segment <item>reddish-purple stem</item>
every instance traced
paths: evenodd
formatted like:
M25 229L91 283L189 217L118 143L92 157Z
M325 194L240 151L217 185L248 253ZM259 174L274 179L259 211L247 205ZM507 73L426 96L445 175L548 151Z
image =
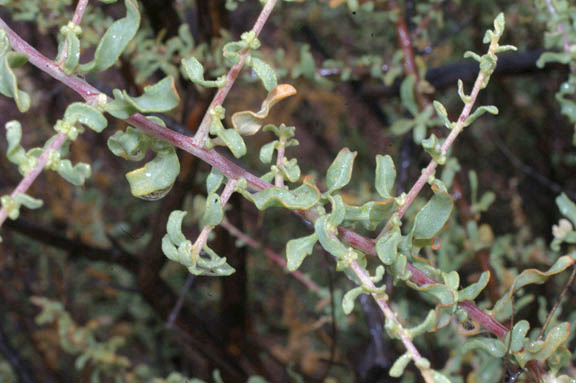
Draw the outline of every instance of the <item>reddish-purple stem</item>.
M251 190L257 191L274 186L264 181L213 150L208 150L200 147L194 143L193 139L173 131L153 122L140 114L136 114L125 120L130 124L137 127L148 133L165 140L177 147L188 152L221 171L226 177L234 179L245 178ZM46 73L74 90L89 102L94 102L100 93L98 90L79 78L65 74L50 60L38 52L7 26L5 22L0 18L0 29L5 29L10 39L11 44L14 50L28 54L31 63ZM479 309L472 302L469 304L460 304L470 315L474 319L496 335L500 336L508 330L502 324L495 325L495 320L486 313ZM376 255L373 240L362 236L350 229L340 227L339 232L344 240L360 250L372 255ZM420 285L436 282L410 264L409 269L412 273L411 279ZM302 216L313 217L313 212L297 212Z
M446 155L456 138L462 131L466 121L470 115L475 102L478 95L483 86L483 83L485 79L485 74L481 72L478 75L471 93L469 101L466 103L455 125L442 145L441 150L442 155ZM438 164L435 160L431 160L428 166L422 171L421 175L406 196L405 201L401 208L393 215L399 219L401 219L409 207L419 194L423 187L434 174ZM389 230L393 221L391 218L378 236L379 238ZM490 49L493 49L492 44Z
M226 77L226 81L224 86L220 88L209 105L208 111L212 110L223 103L229 92L235 82L243 67L250 49L246 48L240 52L240 56L239 60L229 71ZM268 0L263 8L252 29L253 30L257 38L269 17L275 5L277 0ZM212 117L210 113L205 113L200 125L194 137L194 141L198 146L203 147L208 133Z
M43 170L49 159L49 156L52 151L58 151L66 141L67 137L65 134L59 133L51 143L45 148L43 152L37 160L33 170L28 173L20 182L11 194L12 198L20 194L26 193L32 184ZM0 211L0 228L8 216L8 212L6 209L2 208Z
M79 0L76 7L72 22L77 25L80 25L81 22L87 6L89 0Z

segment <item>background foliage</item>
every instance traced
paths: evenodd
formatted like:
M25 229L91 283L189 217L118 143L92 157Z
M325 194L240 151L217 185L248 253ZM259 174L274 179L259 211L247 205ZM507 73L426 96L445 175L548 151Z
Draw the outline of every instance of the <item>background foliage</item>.
M207 381L420 382L422 366L411 363L403 370L405 350L375 302L335 268L345 268L322 234L322 222L334 223L339 204L361 206L376 198L400 203L431 158L443 162L432 135L447 136L441 109L431 101L441 101L450 121L455 121L478 72L478 63L461 55L467 51L486 53L482 38L500 12L507 16L502 44L514 44L518 51L502 53L487 88L480 93L476 105L497 105L499 116L485 115L461 133L438 177L449 189L425 189L408 209L403 234L413 227L414 241L420 241L413 260L442 271L432 275L449 287L485 286L484 290L459 291L522 337L501 342L477 322L459 317L453 297L440 288L406 284L397 262L378 254L389 269L380 284L405 328L437 329L414 338L416 348L449 382L571 382L574 372L573 256L576 189L575 170L576 9L567 1L432 0L428 1L279 1L257 43L248 32L263 6L257 0L90 1L79 32L69 26L77 1L0 0L0 17L45 56L56 58L64 47L82 49L82 59L61 61L63 71L82 75L92 85L116 99L106 112L122 119L137 111L160 116L164 124L191 137L198 128L217 89L243 49L249 49L250 61L221 109L212 112L211 144L230 158L241 157L242 165L267 180L302 188L294 201L263 195L232 194L223 212L217 209L221 176L198 158L128 128L124 121L108 116L106 131L97 122L62 152L69 161L54 162L54 172L43 172L27 194L44 201L41 210L22 210L18 219L4 222L0 252L0 381L178 382L199 379ZM0 102L0 121L12 135L0 143L0 195L8 195L19 182L28 157L14 147L43 147L55 124L70 137L64 122L91 112L66 108L79 100L77 93L30 65L16 66L21 58L0 44L2 80ZM180 172L162 173L162 182L142 192L125 174L143 165L123 160L174 161L177 153ZM168 237L174 250L181 244L192 247L204 227L211 227L209 261L193 265L166 250ZM310 182L323 191L323 214L314 225L282 208L256 209L275 204L299 210L310 194ZM109 44L118 47L99 54L96 47L116 20L124 38ZM359 233L375 239L385 222L376 217L352 224ZM182 239L168 219L174 210L185 211ZM283 264L286 243L297 238L288 264L289 274ZM233 131L263 130L244 141ZM532 343L545 326L544 348ZM236 273L220 278L193 275L201 273L230 274L232 267ZM276 96L266 96L279 84L288 84ZM450 207L432 211L431 199ZM443 328L426 319L434 311ZM286 152L285 164L276 163L277 154ZM321 245L309 238L314 228ZM9 81L13 69L18 88ZM173 87L181 96L168 98ZM396 177L390 177L393 159Z

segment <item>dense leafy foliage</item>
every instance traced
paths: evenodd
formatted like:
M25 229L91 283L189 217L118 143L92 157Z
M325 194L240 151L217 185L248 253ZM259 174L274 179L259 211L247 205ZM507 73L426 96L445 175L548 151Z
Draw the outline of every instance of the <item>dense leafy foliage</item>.
M7 277L0 296L11 308L0 315L0 378L25 382L59 380L102 382L306 381L493 382L574 382L574 313L570 311L576 267L576 208L573 175L576 116L576 8L566 0L504 1L383 1L373 0L281 1L64 1L0 0L0 90L4 112L6 164L2 161L0 225L5 224L1 273ZM40 41L56 58L49 59L24 40ZM537 198L546 208L528 210L529 198ZM509 80L506 75L526 69L529 76ZM543 135L538 128L554 121L554 130ZM37 180L43 170L53 170L71 186L47 173ZM550 73L563 79L540 79L534 73ZM23 334L5 336L8 328L24 329ZM33 69L47 73L53 80L35 77ZM547 190L525 192L533 186L531 179ZM538 150L544 152L532 166L527 165ZM134 170L122 160L145 163ZM70 88L84 99L80 102L63 88ZM495 145L504 157L493 161ZM260 261L263 255L283 269ZM549 147L536 150L545 136ZM251 30L245 19L256 19ZM527 151L520 159L514 150Z

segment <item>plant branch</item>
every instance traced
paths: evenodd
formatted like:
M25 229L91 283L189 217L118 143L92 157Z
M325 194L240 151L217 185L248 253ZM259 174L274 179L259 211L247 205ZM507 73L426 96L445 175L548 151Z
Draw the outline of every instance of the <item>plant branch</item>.
M506 326L503 325L487 313L476 306L474 302L469 301L459 302L459 307L465 310L471 318L476 321L493 334L500 338L504 338L509 330ZM357 249L365 253L373 256L377 256L374 240L367 238L347 228L339 227L339 237ZM438 284L438 282L419 269L415 266L408 262L406 268L411 273L410 280L421 286L433 284Z
M397 331L397 335L400 339L426 381L426 383L435 383L430 368L423 368L419 362L424 360L415 346L409 334L399 321L395 312L390 307L388 304L387 297L384 295L376 293L371 293L384 315L387 321L396 324L393 326ZM350 267L361 282L363 286L370 290L376 290L374 283L357 262L352 262Z
M32 184L43 170L47 163L51 152L54 151L59 151L62 146L67 140L67 136L62 133L58 133L55 138L44 150L40 157L38 158L34 167L20 182L11 194L13 198L20 194L26 193ZM0 211L0 228L8 216L8 212L6 208L2 208Z
M196 145L191 138L173 131L153 122L140 114L136 114L125 120L129 124L137 127L148 133L160 138L193 155L212 166L220 170L226 177L234 179L245 178L251 190L258 191L274 186L251 173L214 150L207 150ZM0 18L0 27L6 30L14 50L28 54L31 63L46 73L74 90L87 100L96 100L100 92L82 79L64 74L53 62L38 52L7 26L5 22ZM480 323L490 331L499 337L503 337L509 330L489 315L481 310L472 302L462 302L458 304L467 311L472 318ZM339 234L345 241L367 254L376 255L374 241L358 234L351 229L339 227ZM411 280L420 285L438 283L411 264L407 264L408 270L412 273ZM298 214L310 220L314 219L314 212L299 212Z
M240 52L239 61L231 68L226 76L226 82L224 86L218 90L208 108L194 137L194 143L199 146L203 147L207 136L212 118L209 112L218 106L222 105L230 90L235 82L243 67L247 58L250 48L246 48ZM278 0L268 0L262 10L256 21L252 30L255 34L257 38L269 17L277 1Z
M188 292L189 291L196 276L190 273L187 278L183 287L182 287L176 303L173 309L170 313L168 320L165 327L170 329L174 327L174 324L183 306L185 297Z
M557 301L548 315L537 337L537 340L541 340L556 311L559 307L562 301L568 290L572 285L574 281L576 274L576 265L573 265L572 271L568 280L566 284L560 294Z
M286 271L286 262L282 256L268 248L264 247L264 245L240 230L229 222L226 218L221 222L221 226L234 236L251 247L263 250L265 255L273 262L277 264ZM311 280L304 274L297 270L289 273L310 290L315 293L317 293L321 290L320 286Z
M202 229L195 242L192 248L197 249L198 253L203 249L207 242L210 234L214 229L214 226L205 225ZM223 209L234 191L237 183L236 179L229 178L227 183L221 195L221 205Z
M416 60L412 42L412 38L406 23L406 18L404 10L396 0L390 0L389 3L392 9L397 11L396 17L397 19L396 26L397 38L403 52L404 62L404 71L407 76L413 75L416 79L413 88L420 109L422 109L429 104L429 100L419 90L418 81L420 78L418 69L416 64Z
M445 140L441 147L441 154L445 156L457 137L462 131L476 101L478 95L483 86L486 76L484 72L480 71L475 82L468 102L464 106L456 123ZM428 166L422 171L421 175L406 196L405 202L397 212L392 216L401 219L407 210L418 195L430 177L434 175L436 169L439 163L432 159ZM392 217L379 234L378 239L392 228ZM492 54L496 45L493 42L489 49Z
M79 0L76 7L73 17L72 22L74 25L79 26L81 22L83 17L89 0ZM60 52L60 56L56 59L57 65L62 65L66 59L67 51L67 47L68 43L67 40L64 40L61 51Z
M78 1L72 21L75 25L80 25L84 14L89 0L78 0Z

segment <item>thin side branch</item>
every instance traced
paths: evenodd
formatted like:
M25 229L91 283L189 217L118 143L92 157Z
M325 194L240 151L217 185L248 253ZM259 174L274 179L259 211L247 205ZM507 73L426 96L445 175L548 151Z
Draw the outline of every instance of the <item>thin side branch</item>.
M464 128L465 123L472 111L472 110L485 79L485 74L480 70L471 93L469 102L465 103L464 107L461 112L456 124L442 145L441 150L442 155L446 155L455 140ZM405 202L402 206L393 216L401 219L412 203L416 198L430 177L434 175L436 169L439 163L432 159L428 166L422 171L421 175L408 193ZM392 226L392 219L390 219L377 237L380 237L390 230ZM489 50L493 51L493 46L491 45Z
M125 120L129 124L139 128L145 132L162 139L183 150L197 157L212 166L218 169L227 177L233 179L245 178L250 189L254 191L259 191L273 186L233 162L224 156L213 150L204 149L195 144L191 138L173 131L153 122L140 114L136 114ZM0 18L0 28L5 29L10 39L11 44L14 50L28 54L31 63L52 77L74 90L86 100L94 102L101 93L95 88L78 77L66 75L51 61L32 47L19 36ZM490 316L481 310L472 302L462 302L458 305L467 311L472 319L476 320L493 333L499 337L503 337L509 330ZM373 240L360 235L350 229L340 227L339 232L341 238L358 249L368 254L376 255L375 245ZM412 272L411 280L420 285L439 283L412 265L408 264L408 270ZM313 218L314 212L300 212L296 212L307 219Z
M396 324L395 328L398 330L398 335L404 346L419 369L424 378L426 383L434 383L434 378L433 378L431 369L422 368L419 361L424 360L415 346L409 334L399 321L395 312L390 307L388 304L387 297L375 293L371 294L379 306L387 321L392 322ZM374 291L376 288L374 284L370 278L360 266L357 262L352 262L351 268L364 286Z
M79 26L81 22L85 12L89 0L79 0L76 7L73 17L72 22L74 25ZM61 55L57 58L56 62L60 65L66 60L67 42L65 39L61 52Z
M203 148L208 133L212 117L209 112L218 106L222 105L229 92L240 73L244 65L250 49L246 48L240 52L240 56L239 60L229 71L226 77L226 82L224 86L218 90L208 108L194 137L194 143ZM258 37L263 27L267 21L277 1L278 0L268 0L263 8L252 29Z
M273 262L279 265L283 270L287 271L286 261L281 255L266 247L261 243L247 234L243 232L233 225L226 219L224 219L221 226L234 236L249 246L258 249L263 250L265 255ZM298 270L290 273L291 275L305 286L312 292L317 293L321 290L320 286L311 280L304 274Z
M16 197L17 195L26 193L30 187L43 170L47 163L51 152L54 151L59 151L60 149L67 140L67 136L60 132L53 141L46 147L41 155L37 160L33 170L25 176L11 194L11 197ZM0 228L7 218L9 212L3 207L0 211Z
M86 9L88 4L89 0L79 0L76 7L74 15L72 21L75 25L80 25Z
M214 229L214 226L208 226L203 227L199 235L194 244L194 248L198 249L198 253L205 246L208 240L209 236ZM222 208L224 208L235 189L237 183L236 179L229 178L227 183L221 195L221 204Z

